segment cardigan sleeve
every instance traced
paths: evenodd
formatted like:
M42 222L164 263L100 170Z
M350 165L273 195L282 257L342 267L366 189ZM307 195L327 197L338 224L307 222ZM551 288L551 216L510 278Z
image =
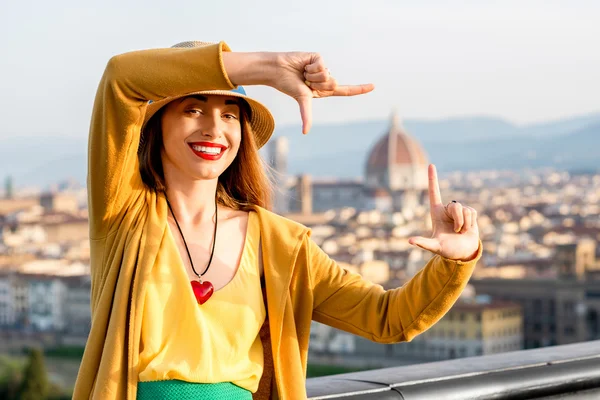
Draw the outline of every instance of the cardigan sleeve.
M313 316L314 320L380 343L390 343L408 341L429 328L445 315L459 297L466 285L482 252L481 241L476 259L468 262L455 261L436 255L408 282L404 286L386 291L383 287L365 280L360 275L343 269L307 236L306 242L314 303Z
M205 90L233 88L224 68L222 60L222 51L230 51L226 44L222 43L196 48L171 48L136 51L115 56L110 59L98 87L92 114L88 148L88 192L90 223L90 238L95 239L107 237L133 198L145 191L140 175L137 153L146 107L150 100L157 101L167 97Z

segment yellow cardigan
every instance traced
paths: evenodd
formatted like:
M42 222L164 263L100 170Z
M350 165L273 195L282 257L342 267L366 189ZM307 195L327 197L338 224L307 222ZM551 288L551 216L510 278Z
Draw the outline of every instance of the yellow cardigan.
M74 399L135 399L138 375L140 331L146 282L159 253L178 251L165 241L167 230L167 207L164 197L147 189L141 181L137 153L140 133L147 101L200 90L233 88L223 67L222 51L230 51L224 43L206 47L146 50L119 55L110 59L98 88L93 111L89 140L88 195L89 200L92 286L91 291L92 325L74 390ZM267 310L265 365L272 364L271 371L265 370L263 378L275 377L271 384L262 384L255 398L267 398L272 387L272 398L295 399L306 397L305 380L310 324L312 319L382 343L408 341L431 326L447 312L461 293L473 271L476 261L465 263L435 257L408 283L400 288L388 291L340 268L310 238L310 229L257 207L261 231Z

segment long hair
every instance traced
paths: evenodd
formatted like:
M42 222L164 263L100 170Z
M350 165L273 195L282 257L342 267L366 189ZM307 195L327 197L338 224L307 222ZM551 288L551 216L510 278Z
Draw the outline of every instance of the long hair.
M237 154L230 166L219 176L217 187L217 200L221 205L238 210L250 211L255 206L271 209L272 186L263 161L260 156L248 118L250 111L245 101L241 106L240 120L242 133L240 146ZM144 128L138 154L140 172L144 184L153 191L160 192L166 192L166 186L161 156L163 145L163 134L161 126L164 107L153 115Z

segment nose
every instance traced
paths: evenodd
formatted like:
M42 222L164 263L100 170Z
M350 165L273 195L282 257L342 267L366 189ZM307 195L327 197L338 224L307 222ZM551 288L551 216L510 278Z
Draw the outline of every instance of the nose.
M202 135L214 139L219 137L223 135L222 122L219 114L215 113L211 113L203 118L200 124L199 129Z

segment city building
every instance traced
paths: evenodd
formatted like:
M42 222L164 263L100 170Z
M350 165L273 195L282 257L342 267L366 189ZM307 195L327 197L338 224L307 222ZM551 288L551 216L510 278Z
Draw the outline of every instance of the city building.
M76 194L67 192L46 192L41 195L39 200L41 205L46 212L59 212L76 213L79 209L80 200Z
M13 291L9 274L0 272L0 327L14 326L15 322L15 311L14 302Z
M66 277L63 280L67 288L65 307L65 329L61 337L63 345L85 345L91 326L91 313L90 309L91 293L91 280L89 275Z
M470 281L477 292L488 294L499 300L516 302L522 306L524 311L524 348L534 348L600 339L600 286L597 278L599 261L596 252L596 241L585 238L573 244L557 246L555 256L547 262L559 275L553 278L500 279L496 278L475 278Z
M394 360L405 363L415 363L501 353L523 349L523 316L521 306L515 303L495 301L488 296L463 297L450 309L448 313L429 330L416 337L411 341L385 345L340 331L322 324L314 323L311 329L311 341L309 349L315 355L343 355L356 357L368 362L376 363L385 360L389 363Z
M427 170L429 164L427 155L415 138L408 134L400 122L398 115L394 113L391 118L389 129L372 148L367 158L364 178L359 180L315 179L311 181L312 212L319 212L347 207L363 210L375 209L385 212L390 212L395 210L410 209L427 202L428 175ZM302 185L298 184L290 188L290 211L298 212L301 204L306 202L299 200L304 196L299 190ZM305 188L303 193L307 192Z
M65 307L67 287L62 280L53 276L45 275L29 275L27 278L29 286L29 298L28 317L30 329L35 332L60 331L66 327L65 314Z
M394 352L404 356L422 359L450 359L500 353L519 350L523 349L523 318L521 306L515 303L494 301L485 296L479 296L472 299L459 300L446 315L435 325L429 330L418 336L411 343L402 343L395 345Z

